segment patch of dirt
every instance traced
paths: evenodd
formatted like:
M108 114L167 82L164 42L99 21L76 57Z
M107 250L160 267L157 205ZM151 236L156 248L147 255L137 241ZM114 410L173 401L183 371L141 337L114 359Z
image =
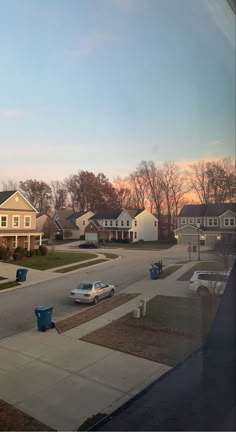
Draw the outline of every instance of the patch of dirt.
M0 431L53 431L55 430L49 427L37 420L25 413L2 400L0 400Z
M56 322L55 327L58 333L62 333L96 318L113 309L118 307L124 303L126 303L141 294L137 293L134 293L132 294L120 294L116 296L103 301L95 306L88 305L88 309L84 311L78 313L69 317Z

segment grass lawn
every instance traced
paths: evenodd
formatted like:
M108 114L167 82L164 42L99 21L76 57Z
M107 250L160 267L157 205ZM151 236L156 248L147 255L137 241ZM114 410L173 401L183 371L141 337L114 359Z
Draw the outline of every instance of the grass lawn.
M19 285L21 284L15 281L7 281L9 282L1 283L0 286L0 290L2 290L14 287Z
M69 317L61 320L55 323L55 326L58 332L62 333L71 329L87 322L123 304L140 295L136 293L128 294L123 293L111 298L105 299L100 302L96 306L86 305L88 307L84 311L80 312Z
M25 413L2 400L0 400L0 431L52 431L55 430L47 426Z
M168 296L158 296L147 303L147 317L139 319L133 318L131 313L99 329L92 332L81 339L89 342L127 353L172 366L176 365L187 357L201 346L207 335L219 303L219 299L197 298L183 298Z
M54 251L56 252L50 252L45 256L38 256L30 257L24 260L18 261L14 261L14 264L24 267L31 268L39 270L45 270L70 264L77 262L80 262L98 257L96 254L89 253L85 253L77 252L79 253L69 252L60 252Z
M65 273L82 268L88 267L93 265L109 261L110 260L104 259L99 259L94 261L86 262L81 264L75 265L68 267L60 269L59 269L54 273Z
M119 257L119 255L111 253L105 253L103 254L106 258L111 259L115 259Z
M164 268L162 273L160 273L160 277L158 278L163 279L164 279L169 276L176 271L182 267L182 265L177 265L177 264L175 265L169 265L168 267Z
M219 261L203 261L197 263L190 269L185 273L177 280L182 281L189 281L194 271L199 271L197 270L204 271L208 270L211 271L222 271L224 270L224 266L223 262Z
M120 243L116 242L112 243L107 243L104 245L100 244L100 247L109 248L123 248L127 249L144 250L156 250L167 249L173 246L175 244L171 243L154 241L149 241L151 242L145 241L147 242L124 243Z

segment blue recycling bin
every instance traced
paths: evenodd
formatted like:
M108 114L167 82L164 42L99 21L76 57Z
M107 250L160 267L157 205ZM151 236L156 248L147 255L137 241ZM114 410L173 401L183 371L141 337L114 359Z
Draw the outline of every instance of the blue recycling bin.
M26 281L26 279L28 271L27 269L17 269L16 274L16 281L18 282L22 282Z
M52 315L53 307L51 306L39 306L35 308L35 314L37 318L38 331L40 331L44 332L49 329L54 328L55 325L54 324L52 321Z
M153 264L152 263L149 267L150 278L151 280L155 280L158 279L159 273L158 267Z

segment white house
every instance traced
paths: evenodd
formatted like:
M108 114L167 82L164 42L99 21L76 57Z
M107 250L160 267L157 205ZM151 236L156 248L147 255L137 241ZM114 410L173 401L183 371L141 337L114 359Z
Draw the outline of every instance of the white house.
M128 241L135 242L140 240L149 241L158 240L158 219L147 210L143 209L109 209L107 210L99 211L89 219L88 223L85 229L85 239L89 241L98 241L102 239L118 241Z

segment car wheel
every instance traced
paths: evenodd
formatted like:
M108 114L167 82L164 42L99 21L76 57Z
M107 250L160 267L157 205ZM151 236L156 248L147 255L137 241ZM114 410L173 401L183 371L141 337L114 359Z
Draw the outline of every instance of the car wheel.
M208 297L210 293L209 292L207 288L203 287L199 287L197 291L198 295L201 297Z
M113 288L110 292L109 297L113 297L114 295L114 290Z
M98 299L97 295L94 299L93 303L95 306L98 302Z

